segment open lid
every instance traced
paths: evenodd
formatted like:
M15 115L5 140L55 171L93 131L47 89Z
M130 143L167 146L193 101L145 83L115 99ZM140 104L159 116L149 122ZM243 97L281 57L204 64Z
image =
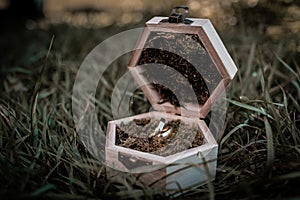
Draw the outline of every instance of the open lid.
M137 47L132 56L128 67L136 81L155 110L188 116L204 118L211 109L212 105L224 91L238 70L210 21L206 19L191 18L187 19L185 18L188 12L188 7L175 7L170 16L171 17L155 17L148 21L138 42ZM184 13L177 13L178 9L183 9Z

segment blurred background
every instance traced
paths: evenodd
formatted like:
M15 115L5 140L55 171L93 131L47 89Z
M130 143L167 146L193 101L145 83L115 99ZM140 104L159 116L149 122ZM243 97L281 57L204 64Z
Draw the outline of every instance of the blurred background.
M281 57L284 57L287 63L299 62L300 56L300 0L229 0L225 1L215 0L173 0L169 1L151 0L63 0L0 0L0 46L2 53L0 57L0 77L6 85L15 84L15 79L9 80L8 72L12 72L28 70L34 77L48 49L52 36L54 36L53 55L63 65L74 66L76 70L85 56L98 44L105 39L124 30L144 26L145 22L155 16L168 16L173 7L179 5L186 5L190 7L189 17L207 18L211 20L239 68L249 66L248 59L251 47L256 50L261 49L267 61L274 61L274 52ZM21 90L27 89L25 85ZM57 66L57 62L52 64Z
M290 31L294 33L299 33L300 24L299 20L300 10L299 6L300 2L295 0L274 0L270 1L264 0L230 0L226 1L212 0L173 0L169 1L149 0L126 0L122 1L114 0L66 0L62 1L58 0L0 0L0 10L7 10L11 17L20 17L39 18L44 17L48 22L55 23L67 23L75 26L94 27L92 28L116 25L123 26L128 24L144 22L147 17L155 15L168 15L172 7L179 5L186 5L190 7L190 16L210 18L220 29L229 26L235 26L240 23L244 23L248 25L257 25L265 24L267 27L263 27L268 35L275 37L286 31ZM5 20L9 20L7 17Z
M2 49L14 43L12 40L19 40L10 35L14 31L39 30L49 30L55 26L65 24L65 26L76 28L106 30L111 34L119 32L123 29L143 26L145 22L153 16L168 16L172 8L177 5L186 5L190 7L189 17L205 18L209 18L213 23L224 39L238 42L237 34L241 34L249 39L252 38L259 42L267 39L273 42L278 42L289 43L283 46L293 53L293 57L300 52L300 47L299 40L294 38L300 34L300 1L294 0L229 0L225 1L213 0L173 0L169 1L149 0L124 0L122 1L114 0L28 0L0 0L0 15L1 35L0 44ZM67 27L60 27L62 32ZM115 32L112 32L111 26L115 28ZM102 35L105 35L102 30Z

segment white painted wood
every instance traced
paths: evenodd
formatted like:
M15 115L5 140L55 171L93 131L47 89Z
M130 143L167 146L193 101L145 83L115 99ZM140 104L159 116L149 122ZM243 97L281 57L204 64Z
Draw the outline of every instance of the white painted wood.
M207 179L207 175L203 167L203 160L199 157L202 156L206 161L211 160L213 161L208 163L209 175L212 179L215 177L217 153L218 146L208 127L207 126L204 121L197 118L184 117L162 112L152 111L154 112L145 113L138 115L112 121L109 122L108 127L106 147L106 165L108 166L107 170L112 172L116 170L119 171L135 173L148 172L148 174L144 174L142 181L146 184L151 184L150 180L155 180L155 177L151 176L152 173L157 174L157 180L163 177L167 177L163 182L159 184L159 187L163 187L171 192L178 191L178 185L180 185L181 189L186 189L206 183ZM132 149L122 147L115 145L115 141L116 125L122 122L127 123L135 119L147 118L149 117L157 119L164 118L168 121L170 120L179 119L185 123L192 124L190 123L198 124L199 129L203 132L205 139L205 143L201 146L190 149L171 155L165 157L156 155L150 153L137 151ZM151 165L129 170L119 159L119 153L127 155L135 159L152 163ZM117 181L122 181L119 179L112 176L112 180ZM193 165L186 169L187 165ZM173 173L176 171L181 171L177 173Z
M161 20L166 20L169 18L167 17L153 17L153 18L146 22L146 24L150 24L148 25L152 24L156 25L160 23L159 22L163 21Z
M137 49L134 53L128 66L133 76L147 97L154 109L161 111L156 111L142 114L112 121L109 122L108 127L106 147L106 159L108 166L120 171L138 173L142 170L150 173L144 174L141 181L145 184L151 184L155 178L160 179L167 176L166 180L159 184L160 189L165 189L178 192L179 188L184 190L207 183L207 181L211 181L215 178L218 152L218 145L214 137L204 121L199 119L199 117L205 117L214 103L225 90L226 87L237 72L237 68L209 19L188 18L193 21L190 25L184 24L179 24L161 23L162 20L168 19L168 17L154 17L146 23L146 27L137 45ZM200 111L195 109L195 105L185 105L188 109L186 110L175 107L169 103L157 104L160 99L156 91L153 90L142 75L141 70L137 65L141 51L151 31L163 31L198 34L202 42L223 79L220 82L204 105L200 105ZM171 155L165 157L118 146L115 145L116 131L116 126L122 122L127 123L135 119L148 118L155 119L165 118L166 120L179 119L189 124L193 123L198 124L199 129L203 132L205 140L203 145ZM150 165L141 169L127 169L126 165L119 160L120 153L141 161L149 161ZM152 177L153 172L158 177ZM179 116L174 114L180 114L186 116ZM205 166L205 164L208 169L208 173ZM175 173L177 171L181 172Z
M213 26L210 21L207 19L189 18L189 20L194 21L190 24L161 22L163 20L167 20L169 17L154 17L147 22L145 29L138 44L139 49L133 55L128 68L129 68L133 76L138 83L154 109L163 112L167 112L179 114L185 116L204 118L208 114L212 107L212 106L218 99L235 75L237 71L237 69L233 61ZM203 105L185 105L184 107L180 108L167 103L159 104L160 98L158 93L151 86L139 70L133 70L141 67L137 66L141 51L151 31L152 32L158 32L156 31L182 33L197 34L202 42L220 74L223 78L218 85L213 91L209 91L211 95Z
M188 157L179 160L175 162L170 166L168 166L166 170L167 174L172 174L167 177L167 181L166 186L167 190L173 191L177 191L181 189L185 190L205 184L208 180L210 181L214 180L215 176L216 166L217 150L218 148L216 144L214 147L201 152L204 156L201 159L198 154L194 154ZM206 171L204 165L207 165L208 171ZM208 163L203 163L203 158L206 162Z
M188 19L194 21L190 25L186 25L186 26L190 26L194 27L194 26L198 27L202 27L206 33L209 39L216 51L223 63L230 77L230 79L233 79L237 71L237 68L234 62L228 52L219 36L214 27L209 19L189 18ZM161 20L166 20L169 18L167 17L155 17L146 22L147 25L160 25ZM174 23L170 25L174 27Z
M218 55L222 61L230 77L230 79L233 79L237 71L237 68L231 57L228 52L224 45L215 29L209 19L207 21L203 26L204 31L206 32L207 36L215 49Z

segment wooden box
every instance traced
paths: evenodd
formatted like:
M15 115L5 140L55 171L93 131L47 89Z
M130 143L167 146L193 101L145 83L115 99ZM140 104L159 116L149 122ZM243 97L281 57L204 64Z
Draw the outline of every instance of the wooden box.
M128 67L132 75L153 107L155 111L108 122L106 146L106 161L109 180L122 182L118 172L130 172L133 182L143 184L154 188L172 191L183 191L215 179L218 150L218 144L203 119L210 110L213 104L228 85L234 76L237 70L235 65L215 30L208 19L197 19L191 18L181 23L168 23L168 17L155 17L147 22L144 30L134 51ZM116 128L122 124L128 124L135 120L145 119L158 120L163 119L169 121L178 119L184 124L195 126L203 133L204 139L202 145L191 148L187 147L181 151L166 155L140 151L124 147L117 144L118 132ZM182 145L177 140L175 145ZM183 83L187 87L180 87Z

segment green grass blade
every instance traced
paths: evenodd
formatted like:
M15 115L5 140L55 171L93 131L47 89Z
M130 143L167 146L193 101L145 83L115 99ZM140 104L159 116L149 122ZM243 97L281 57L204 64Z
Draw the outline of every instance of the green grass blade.
M286 68L293 74L295 75L295 76L298 80L300 83L300 78L298 74L296 73L298 72L296 72L283 60L275 53L276 58L277 58L282 65Z
M38 196L48 191L56 188L57 187L53 184L48 184L46 185L45 185L39 188L31 194L33 195L31 196Z
M248 124L240 124L233 129L225 136L223 138L221 141L221 146L230 138L232 134L236 132L238 130L244 127L249 126Z
M236 101L235 100L227 99L230 103L242 108L256 112L268 117L268 118L273 119L274 119L270 114L266 113L266 112L264 109L260 109L250 105Z
M266 131L267 141L267 169L271 169L273 165L275 157L275 151L273 139L273 133L271 127L267 118L265 116L264 118L264 122Z

